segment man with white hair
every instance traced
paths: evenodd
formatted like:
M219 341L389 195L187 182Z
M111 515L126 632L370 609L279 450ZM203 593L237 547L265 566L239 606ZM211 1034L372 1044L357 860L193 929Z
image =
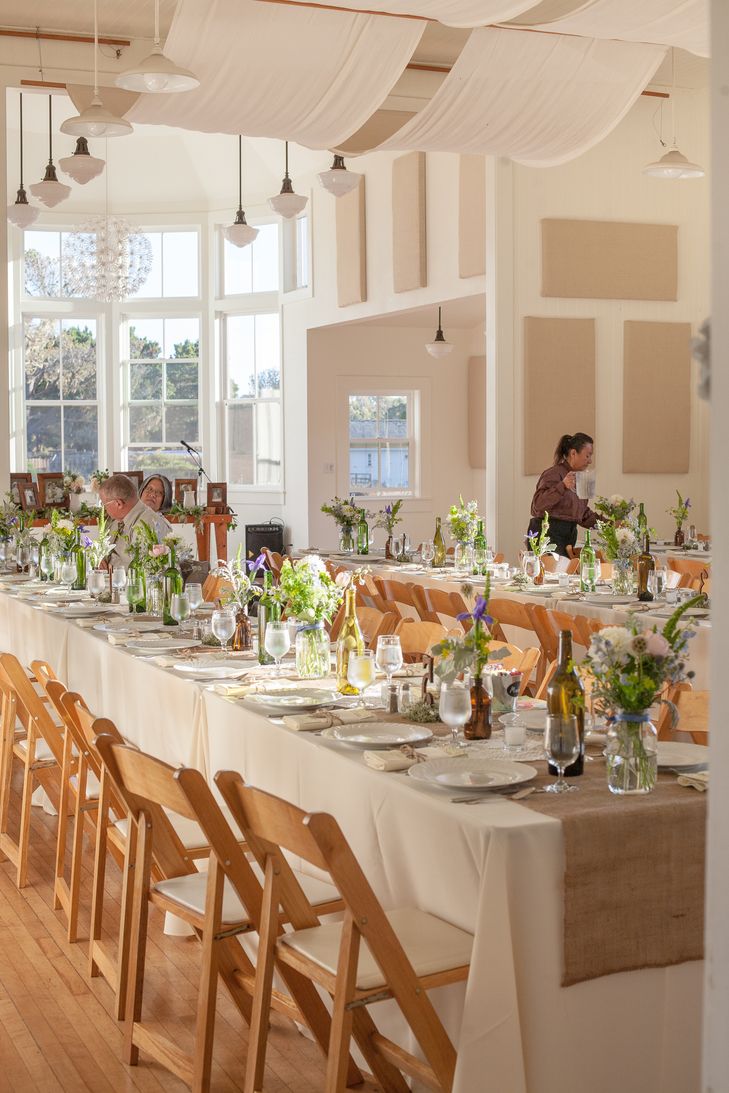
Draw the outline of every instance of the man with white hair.
M132 557L129 544L134 527L141 522L148 524L155 532L160 540L172 530L170 523L163 516L150 508L139 499L136 484L124 474L115 474L104 480L99 490L99 497L111 522L110 530L115 545L112 556L112 564L128 566Z

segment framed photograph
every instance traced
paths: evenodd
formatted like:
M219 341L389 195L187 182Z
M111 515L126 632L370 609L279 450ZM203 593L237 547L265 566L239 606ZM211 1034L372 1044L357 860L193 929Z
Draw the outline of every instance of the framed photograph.
M38 473L37 477L38 483L38 496L41 507L67 507L68 499L63 482L64 476L62 472L54 472L52 473Z
M13 501L16 505L20 505L21 501L19 486L25 483L32 482L32 474L29 472L14 472L10 474L10 493Z
M214 509L216 514L224 514L227 510L227 482L209 482L207 486L207 506Z
M195 496L195 504L197 504L197 493L198 481L196 477L193 478L176 478L174 481L174 500L182 506L184 495L186 491L192 491Z
M139 492L141 490L145 475L142 470L125 470L123 471L115 471L112 473L124 475L135 483Z
M18 482L19 494L19 501L21 509L25 512L29 512L37 510L41 507L39 500L39 494L38 485L31 481Z

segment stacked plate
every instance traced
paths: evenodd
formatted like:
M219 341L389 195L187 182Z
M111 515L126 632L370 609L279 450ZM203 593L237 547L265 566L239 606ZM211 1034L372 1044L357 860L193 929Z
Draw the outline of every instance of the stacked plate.
M247 696L246 702L255 708L268 713L284 713L301 712L339 703L344 697L336 691L319 688L294 686L290 687L272 688L265 691Z
M535 768L527 764L476 756L467 750L463 756L430 760L423 763L418 763L409 768L408 775L418 782L432 787L478 793L531 781L538 773Z
M692 743L684 743L668 741L658 741L658 769L666 769L687 770L707 767L709 760L709 747Z
M150 634L147 636L134 639L127 642L125 647L133 652L145 655L152 655L185 650L201 646L203 642L199 640L178 638L166 635Z
M328 734L331 738L355 747L377 749L391 747L399 747L405 744L415 745L432 739L433 733L431 729L422 724L384 723L352 723L333 727Z

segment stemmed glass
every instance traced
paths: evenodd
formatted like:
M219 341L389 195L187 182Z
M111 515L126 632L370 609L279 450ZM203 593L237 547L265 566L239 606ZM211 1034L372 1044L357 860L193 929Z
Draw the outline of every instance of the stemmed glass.
M234 611L226 608L215 610L212 615L211 626L213 635L222 643L224 657L228 652L228 642L235 632L236 623Z
M120 595L125 590L127 583L127 577L126 568L121 565L113 566L111 581L112 590ZM63 568L62 570L62 580L63 578Z
M364 692L375 681L375 658L372 650L367 650L360 654L350 653L348 660L347 678L349 683L358 690L361 706L365 707Z
M188 592L172 594L170 605L170 613L173 619L180 625L190 617L191 611L191 605Z
M401 536L394 536L392 542L392 552L395 560L398 560L402 552L403 544L403 540Z
M41 558L40 565L41 572L45 575L49 584L52 580L54 571L54 561L53 557L49 551L45 550Z
M23 544L18 547L17 554L17 565L21 568L21 572L25 573L27 567L31 560L31 550L30 546L26 544Z
M129 605L130 613L134 613L136 607L144 602L145 596L145 588L141 577L134 576L129 578L126 587L126 598ZM87 578L87 588L90 582Z
M76 565L74 560L68 557L66 557L61 565L60 574L61 583L68 589L70 589L76 577Z
M192 616L203 603L203 594L202 585L198 583L189 583L184 587L189 600Z
M545 787L547 792L560 793L576 790L579 786L566 782L564 775L565 770L577 757L581 748L576 715L558 716L548 715L545 731L545 748L549 756L557 767L559 774L557 781Z
M274 674L281 674L281 661L291 647L291 638L288 621L272 620L266 624L264 645L267 653L274 658L275 662Z
M648 576L648 589L653 594L654 600L659 600L663 595L666 585L666 567L656 567Z
M540 562L539 557L529 550L524 555L522 561L522 569L524 574L532 585L535 579L539 574L540 570Z
M386 674L387 678L388 692L391 685L393 674L403 666L403 654L399 635L390 634L388 635L380 635L377 640L375 662L378 668Z
M421 547L421 558L424 565L429 567L431 566L435 556L435 549L432 541L424 541Z
M462 683L454 682L450 683L442 683L439 702L439 718L450 727L452 734L452 740L454 745L461 748L468 746L466 742L459 739L459 731L469 720L471 716L471 704L470 689Z
M93 570L88 574L87 581L87 588L92 598L96 601L106 589L108 580L108 573L98 570ZM41 564L41 569L46 572L44 565L47 558L50 563L50 570L52 573L52 559L48 558L47 554L44 554Z

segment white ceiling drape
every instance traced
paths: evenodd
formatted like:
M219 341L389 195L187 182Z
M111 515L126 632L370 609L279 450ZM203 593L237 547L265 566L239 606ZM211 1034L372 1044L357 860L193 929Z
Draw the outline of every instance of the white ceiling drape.
M361 8L388 13L394 15L412 15L439 22L445 25L457 28L469 28L507 21L527 11L536 4L538 0L317 0L327 6ZM301 3L306 3L310 0L296 0Z
M382 145L380 149L462 152L506 156L532 166L554 166L580 155L605 137L621 120L653 75L667 51L660 46L500 29L474 29L457 62L439 90L419 114Z
M254 0L182 0L165 44L166 55L196 73L202 86L183 95L144 95L127 115L131 122L169 125L206 132L226 132L294 140L312 148L334 148L355 131L379 108L400 76L418 44L426 24L422 21L314 10L298 6L261 3Z
M539 29L598 38L610 38L636 42L655 43L682 48L704 57L710 56L709 0L592 0L590 4L585 4L574 14L540 25Z

